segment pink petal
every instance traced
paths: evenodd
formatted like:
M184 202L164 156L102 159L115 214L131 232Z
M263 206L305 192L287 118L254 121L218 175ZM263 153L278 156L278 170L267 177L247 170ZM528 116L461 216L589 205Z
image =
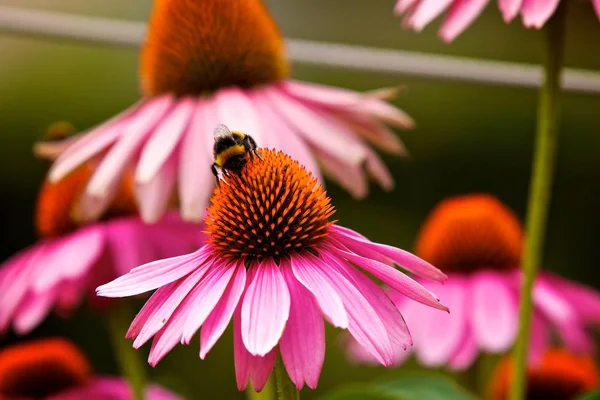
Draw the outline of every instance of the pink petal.
M420 0L398 0L394 9L394 14L399 15L400 15L406 12Z
M440 35L443 40L447 42L451 42L465 30L481 13L489 1L490 0L456 0L453 4L440 30Z
M360 93L351 90L330 86L294 80L288 80L280 83L280 88L288 94L302 101L315 103L334 108L344 108L350 106L359 104L362 99Z
M79 136L79 140L71 144L57 159L52 165L48 173L49 181L56 182L63 178L76 168L96 155L112 144L120 137L123 128L131 117L138 109L141 104L136 104L106 122Z
M344 250L336 246L331 251L340 258L353 262L391 287L410 298L416 301L441 310L448 311L448 308L440 303L438 298L420 284L408 276L396 269L390 266L373 259L366 258Z
M334 158L327 154L316 149L313 150L326 176L335 181L344 189L350 193L355 199L362 199L368 194L368 188L367 179L362 169L362 165L358 166L345 163L345 161Z
M215 261L209 272L205 276L197 287L193 291L188 298L190 308L194 310L187 318L183 327L182 344L189 344L192 338L208 317L222 297L236 269L235 265L228 262L223 262Z
M569 281L563 278L545 272L540 275L538 279L548 281L548 284L556 289L572 306L581 320L586 323L592 323L600 325L600 293L588 286Z
M185 220L200 221L206 208L215 179L210 170L210 166L213 157L212 148L214 141L212 133L218 122L211 102L206 100L200 100L197 105L196 111L184 136L179 150L180 154L179 167L179 193L181 208L181 214Z
M365 100L359 105L347 108L349 109L346 110L357 113L362 113L372 118L375 118L384 122L394 127L405 129L412 129L415 124L413 119L405 112L391 104L376 97L365 97Z
M121 186L121 180L114 180L102 195L98 196L92 195L86 191L83 192L79 200L75 205L76 207L73 213L76 219L85 223L96 222L102 215L110 205Z
M151 346L148 361L151 366L156 366L160 360L166 356L180 341L184 322L190 313L195 311L189 307L186 307L185 300L183 304L177 308L165 325L155 336Z
M255 274L244 295L241 307L241 328L242 338L247 350L253 355L264 356L276 346L282 334L289 316L290 306L290 294L279 268L272 259L268 258L252 266Z
M109 151L97 167L87 186L86 191L90 196L103 196L106 191L113 185L115 181L119 181L130 161L151 132L171 107L174 99L170 96L162 96L150 100L141 106L139 112L128 120L126 125L124 125L120 139Z
M343 276L328 265L337 263L337 260L325 250L321 251L321 258L318 258L311 254L305 256L305 260L312 264L313 268L320 273L322 277L328 280L329 285L334 286L341 297L349 319L349 323L348 330L357 341L382 364L388 366L393 363L394 353L388 333L385 326L374 309L356 287Z
M190 98L185 98L179 100L172 111L165 117L149 139L143 149L135 173L135 179L136 183L143 184L148 183L157 173L162 165L167 161L175 149L181 138L186 131L196 106L196 101Z
M155 246L147 226L142 223L138 218L118 218L106 223L103 230L114 272L109 279L128 273L131 269L147 262L158 259L153 251Z
M445 281L447 277L444 273L427 262L409 252L395 247L373 242L351 230L342 226L337 225L333 225L329 228L334 233L335 237L353 252L366 257L375 258L373 251L385 256L394 261L404 269L422 277L440 281Z
M384 190L389 191L393 189L395 184L392 176L390 172L387 167L378 155L373 151L369 149L367 152L368 156L365 165L367 170L369 174Z
M263 89L265 97L269 102L286 120L287 124L314 146L318 148L323 152L353 165L360 165L366 157L364 146L357 145L352 139L356 139L354 133L332 118L291 97L278 88Z
M26 296L15 314L13 326L17 334L24 335L28 333L40 324L49 312L56 301L59 288L56 288L42 293L36 294L31 293Z
M263 357L253 355L249 353L242 339L241 324L241 307L238 307L234 315L234 324L233 328L234 344L234 358L237 386L240 391L245 389L248 383L252 380L252 385L255 391L261 391L266 383L271 372L275 364L276 356L276 349L272 350Z
M259 147L267 147L263 132L264 128L257 116L256 109L245 93L237 87L232 87L219 90L216 96L216 105L219 124L220 123L227 125L230 130L235 130L243 132L253 137Z
M505 22L509 23L515 18L519 11L523 0L498 0L500 10L503 16Z
M535 364L539 364L543 358L544 355L550 344L549 326L539 314L540 313L534 313L532 319L529 352L528 358L530 363Z
M212 248L208 246L204 246L195 252L190 254L156 261L134 268L127 274L116 279L111 282L101 286L96 289L97 295L105 297L123 297L135 295L149 291L168 284L179 279L203 265L207 258L212 253Z
M312 264L298 253L291 257L291 266L296 279L306 287L314 296L320 308L324 315L333 326L345 329L348 327L348 316L344 308L342 300L338 294L334 285L327 279Z
M517 331L518 313L517 294L512 290L508 281L509 277L500 273L489 271L478 273L472 277L471 284L472 324L476 340L483 349L492 352L503 352L510 348L514 341Z
M50 396L45 400L78 400L82 399L99 400L131 400L132 394L129 385L125 379L114 377L102 377L94 376L86 385L62 392L54 396ZM150 384L145 387L145 398L149 400L183 400L183 398L157 385Z
M373 118L354 112L339 113L338 118L347 124L362 137L384 151L399 156L407 156L408 152L406 148L395 133L388 128L382 123Z
M421 30L447 8L451 4L453 0L421 0L410 18L409 23L411 27L417 31Z
M415 348L422 363L428 366L440 366L448 362L459 349L464 346L463 340L467 333L468 328L467 323L467 305L469 301L467 295L468 285L460 278L456 277L451 279L444 285L433 283L427 287L440 296L441 301L448 305L450 310L449 314L440 313L431 309L425 309L417 304L415 308L419 312L412 315L413 319L409 319L408 322L413 330L415 337ZM420 335L417 341L416 334Z
M523 3L521 7L521 13L524 25L527 27L531 27L540 29L552 15L556 9L560 1L561 0L523 0Z
M283 362L292 382L296 385L297 389L301 390L305 382L312 389L316 388L325 356L325 333L323 320L313 297L309 291L297 281L292 271L289 261L282 261L280 267L290 293L290 315L280 342L280 350Z
M139 210L143 220L147 223L156 223L163 216L167 209L172 196L173 189L176 181L177 161L174 153L169 158L159 169L151 179L144 183L136 182L135 189L136 198L139 205Z
M229 323L234 312L245 289L246 283L246 269L242 262L237 264L239 265L230 268L235 268L235 272L230 282L221 299L207 319L204 324L201 331L201 343L200 358L204 359L206 355L214 345L223 333Z
M138 329L137 327L140 321L148 315L134 341L133 348L139 348L144 344L159 331L164 328L179 307L183 307L182 303L191 292L194 291L200 281L208 271L210 264L205 264L193 272L179 283L175 282L166 286L161 287L157 291L148 301L134 320L128 332L128 336L132 336Z
M600 0L592 0L593 5L597 15L600 20Z
M461 371L465 370L471 366L476 359L479 353L479 349L476 341L470 328L465 330L465 335L461 341L461 346L458 347L456 353L452 357L449 362L450 368L456 371Z

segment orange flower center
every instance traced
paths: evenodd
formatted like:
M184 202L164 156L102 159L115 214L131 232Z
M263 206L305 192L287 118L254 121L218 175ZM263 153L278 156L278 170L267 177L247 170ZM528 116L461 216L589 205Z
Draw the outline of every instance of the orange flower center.
M80 197L91 175L94 171L93 166L88 163L83 165L61 180L57 182L44 181L38 196L35 218L35 224L39 235L43 237L59 236L75 229L81 224L77 217L77 205ZM133 178L131 174L127 174L120 189L103 217L107 218L135 213L136 207L133 185Z
M210 243L225 257L239 257L247 259L260 259L271 256L277 260L293 251L310 250L327 235L328 227L335 222L329 220L335 211L324 189L308 171L296 161L280 151L260 149L262 160L255 156L248 156L248 162L238 174L229 172L230 177L225 177L214 191L205 221Z
M600 382L599 371L592 358L587 356L577 356L561 349L552 349L545 354L539 366L528 369L526 400L573 400L598 386ZM512 376L512 360L508 357L500 362L493 375L490 386L488 396L489 400L504 400L508 398Z
M147 97L171 92L180 96L201 94L229 86L250 87L279 80L287 76L289 67L284 57L283 39L275 23L261 0L156 0L141 61L142 90Z
M484 268L512 268L519 264L523 242L523 234L521 226L515 215L503 204L493 196L481 194L454 197L443 201L432 211L422 228L416 244L416 254L445 271L469 271Z
M84 355L71 343L62 339L46 339L23 344L19 344L5 349L0 352L0 399L4 400L21 399L40 399L57 394L65 390L85 384L90 376L91 369Z

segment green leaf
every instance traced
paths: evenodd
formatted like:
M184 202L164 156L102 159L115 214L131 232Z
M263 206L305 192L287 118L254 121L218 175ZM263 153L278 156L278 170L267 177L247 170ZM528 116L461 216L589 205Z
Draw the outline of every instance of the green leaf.
M583 395L576 400L600 400L600 389Z
M452 380L440 374L425 372L410 371L408 372L402 372L393 377L361 385L350 386L344 387L333 392L323 398L322 400L429 400L476 400L479 398L464 389Z

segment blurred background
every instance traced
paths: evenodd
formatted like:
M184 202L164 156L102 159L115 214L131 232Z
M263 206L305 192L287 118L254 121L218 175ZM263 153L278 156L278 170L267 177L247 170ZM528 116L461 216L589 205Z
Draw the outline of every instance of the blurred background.
M420 225L435 203L448 196L468 192L489 192L497 196L523 217L526 203L536 111L537 94L535 90L453 82L404 75L362 72L293 64L294 78L362 90L401 85L407 89L395 103L416 119L416 130L398 133L412 154L408 159L385 158L398 184L390 194L372 185L370 197L358 203L332 183L328 187L342 224L355 229L372 239L411 250ZM49 124L60 119L72 122L80 131L104 120L138 100L138 50L107 47L0 33L0 133L3 139L0 148L1 225L0 256L3 260L36 240L32 219L37 192L46 165L32 156L32 146ZM266 0L286 37L538 64L542 56L542 32L524 29L519 21L505 26L493 0L480 19L451 45L445 44L436 37L439 19L419 34L403 30L399 19L392 15L394 0L303 0ZM600 137L599 133L600 95L564 94L558 160L543 267L600 288L597 249L600 244ZM177 347L151 372L152 378L192 398L243 398L245 394L236 392L231 335L229 330L204 362L198 359L198 344ZM32 336L67 335L84 348L99 373L117 372L103 324L84 308L70 321L51 316ZM566 63L570 67L600 70L600 25L589 3L573 1L569 14ZM147 20L151 7L151 0L0 0L0 4L140 21ZM370 379L381 374L398 373L377 368L351 366L345 360L338 332L330 328L325 363L317 392L303 391L303 398L312 399L340 384ZM0 347L17 339L11 336L0 339Z

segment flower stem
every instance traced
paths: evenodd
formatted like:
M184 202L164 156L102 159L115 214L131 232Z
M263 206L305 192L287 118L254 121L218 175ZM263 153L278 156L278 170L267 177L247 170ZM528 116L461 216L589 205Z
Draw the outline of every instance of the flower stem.
M520 299L519 328L518 336L514 354L514 370L510 400L521 400L525 397L527 360L532 310L532 290L538 267L541 261L545 235L548 207L550 201L558 133L558 115L560 88L560 80L563 57L564 37L566 17L566 1L561 1L558 8L547 25L547 53L544 65L544 82L541 89L538 110L536 140L534 154L534 161L530 184L530 188L526 222L526 234L522 265L524 276Z
M278 356L275 368L275 376L277 391L277 396L278 400L299 400L300 398L299 392L296 388L294 384L290 379L287 373L283 364L282 360Z
M127 299L119 299L110 309L107 313L107 320L108 330L110 334L114 352L122 374L126 377L133 392L133 400L144 400L144 390L146 379L145 363L139 356L139 354L125 338L126 332L133 315Z
M248 385L246 389L246 398L249 400L272 400L275 398L274 387L274 382L273 377L270 377L261 392L255 392L251 385Z

